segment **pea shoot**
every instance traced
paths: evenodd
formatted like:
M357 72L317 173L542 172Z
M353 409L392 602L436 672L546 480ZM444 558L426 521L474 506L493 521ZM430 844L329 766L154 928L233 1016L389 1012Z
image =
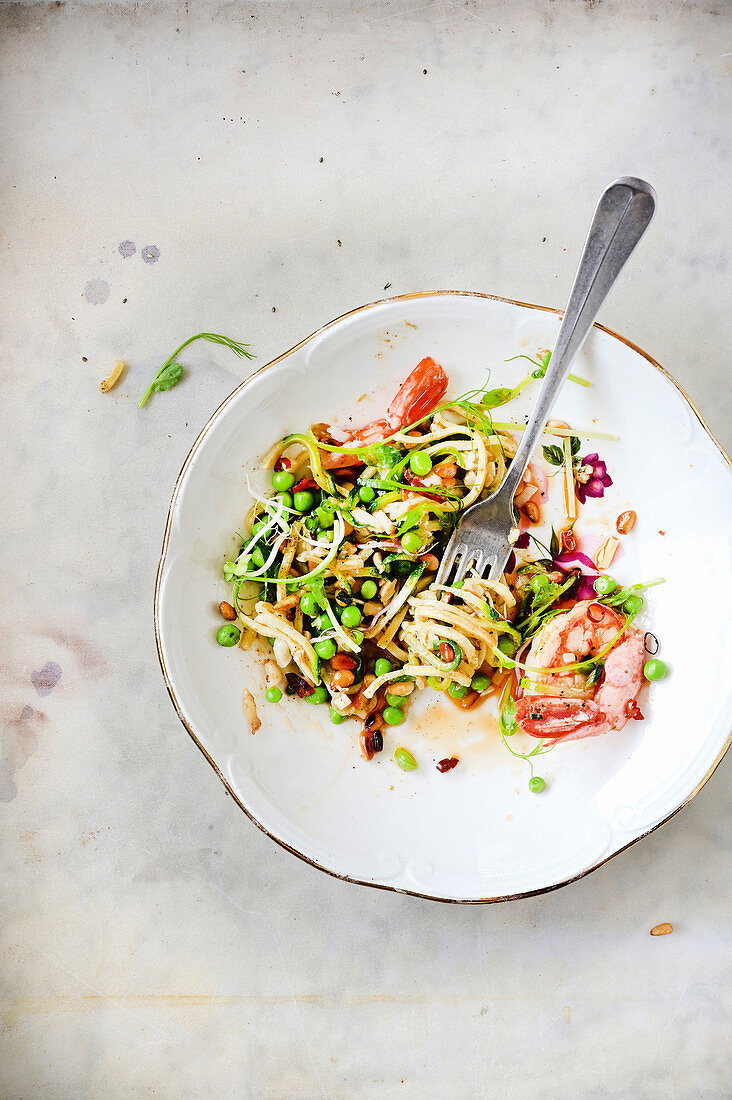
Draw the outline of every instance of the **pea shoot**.
M180 352L196 340L202 339L228 347L239 358L253 359L254 355L247 350L249 345L239 343L219 334L202 332L194 335L183 342L161 366L139 402L138 407L142 408L153 393L165 391L172 388L180 382L184 373L182 365L174 361Z

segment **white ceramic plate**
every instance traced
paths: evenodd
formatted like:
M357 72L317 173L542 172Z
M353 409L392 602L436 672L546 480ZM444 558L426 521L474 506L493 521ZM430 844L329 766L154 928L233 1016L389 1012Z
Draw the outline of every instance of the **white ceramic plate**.
M517 353L553 346L559 322L554 311L475 294L436 293L403 297L363 307L327 325L243 383L215 412L191 450L173 493L156 587L156 633L163 675L179 717L247 815L274 839L315 866L352 881L449 901L491 901L552 889L588 872L669 818L699 790L725 753L732 724L732 476L728 461L683 394L659 366L627 341L596 326L574 368L594 383L589 390L567 383L555 413L577 427L618 432L618 442L588 444L605 458L615 485L583 511L584 531L598 530L630 506L640 517L612 570L625 584L664 575L666 583L649 591L642 622L658 636L671 673L665 681L645 688L640 700L647 719L604 737L560 745L537 764L548 785L540 796L527 790L528 769L502 748L488 704L466 717L437 693L425 691L404 725L387 733L385 751L368 763L359 756L357 722L330 725L327 708L288 698L275 705L264 702L262 672L253 656L216 645L217 603L228 595L219 568L249 507L245 478L274 440L317 421L362 423L381 413L399 384L422 357L430 354L446 368L452 395L481 384L490 366L494 385L512 384L527 364L503 362ZM247 685L260 702L261 728L253 738L242 713L242 689ZM390 756L395 744L407 745L419 761L418 770L404 774ZM457 755L461 765L445 775L436 771L437 759Z

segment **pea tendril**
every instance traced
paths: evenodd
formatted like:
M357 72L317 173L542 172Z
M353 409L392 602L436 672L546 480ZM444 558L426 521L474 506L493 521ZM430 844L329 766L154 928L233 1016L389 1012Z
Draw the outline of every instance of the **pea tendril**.
M175 361L177 356L190 344L198 339L202 339L228 347L232 351L240 358L254 359L254 355L247 350L249 345L242 344L219 334L202 332L194 335L183 342L161 366L139 402L137 407L142 408L153 393L165 391L172 388L180 382L183 376L183 366Z

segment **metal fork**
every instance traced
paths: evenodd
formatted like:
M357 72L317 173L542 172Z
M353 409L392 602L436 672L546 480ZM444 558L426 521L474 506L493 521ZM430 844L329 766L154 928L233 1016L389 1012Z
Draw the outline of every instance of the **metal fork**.
M452 584L462 581L471 565L481 577L488 571L490 580L500 579L510 555L509 534L514 524L512 505L514 494L573 361L585 340L604 301L629 257L648 227L655 211L656 193L648 183L632 177L621 177L608 186L598 203L551 358L528 423L504 481L492 496L469 507L448 543L435 582L445 585L455 562L459 559Z

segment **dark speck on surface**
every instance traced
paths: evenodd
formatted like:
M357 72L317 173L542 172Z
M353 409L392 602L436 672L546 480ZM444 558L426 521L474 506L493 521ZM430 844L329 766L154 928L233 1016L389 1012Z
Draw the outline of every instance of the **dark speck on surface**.
M385 290L389 289L392 285L390 282L386 284L385 283L384 290Z
M87 357L82 357L82 362L86 363L88 361Z
M141 251L141 256L144 262L148 264L154 264L160 259L160 252L156 245L146 245Z
M275 313L276 311L276 307L273 306L272 308L272 312Z
M321 156L319 159L319 163L323 163L324 162L324 158Z
M61 678L62 672L60 665L54 661L48 661L40 671L33 671L31 675L31 682L40 696L45 696L51 693Z
M130 240L123 240L118 246L118 251L123 258L128 258L134 255L136 251L136 245Z

